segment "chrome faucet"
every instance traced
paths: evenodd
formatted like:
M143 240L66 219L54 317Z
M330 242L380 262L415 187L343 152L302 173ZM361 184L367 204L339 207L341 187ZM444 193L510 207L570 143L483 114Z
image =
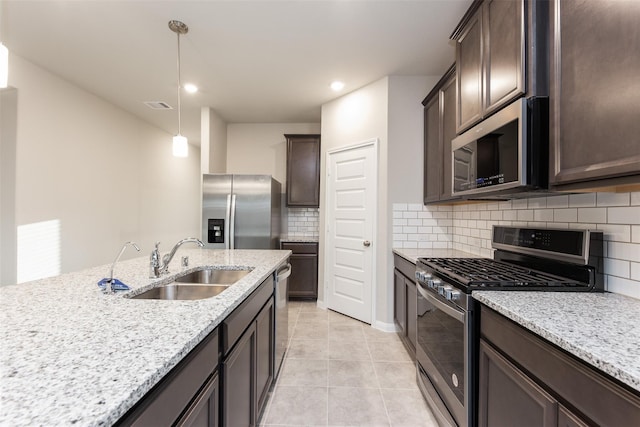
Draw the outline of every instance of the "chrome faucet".
M112 285L114 281L113 274L116 263L117 263L127 247L129 245L133 246L138 252L140 249L135 242L130 241L125 243L111 266L109 280L105 284L105 288L103 292L106 293L113 293Z
M196 243L200 247L204 247L204 243L200 239L194 238L187 238L181 240L175 244L171 251L163 256L161 261L160 258L159 246L160 242L156 242L155 247L150 256L150 278L157 278L164 274L168 274L168 266L179 247L186 243Z

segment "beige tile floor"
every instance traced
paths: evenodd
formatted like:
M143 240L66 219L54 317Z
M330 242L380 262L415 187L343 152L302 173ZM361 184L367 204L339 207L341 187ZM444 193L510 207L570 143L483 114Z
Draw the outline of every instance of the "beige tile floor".
M289 308L290 346L277 382L268 402L260 422L260 426L417 426L438 426L416 386L415 366L396 334L381 332L368 325L332 311L318 309L315 303L291 302Z

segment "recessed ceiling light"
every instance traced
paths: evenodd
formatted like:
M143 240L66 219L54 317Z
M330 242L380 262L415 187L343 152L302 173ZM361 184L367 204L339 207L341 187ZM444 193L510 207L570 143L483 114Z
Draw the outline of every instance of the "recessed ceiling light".
M198 87L193 84L189 83L186 83L184 86L185 91L186 91L189 93L195 93L198 91Z
M339 81L333 81L330 86L332 90L337 91L339 91L343 89L345 85L343 82Z

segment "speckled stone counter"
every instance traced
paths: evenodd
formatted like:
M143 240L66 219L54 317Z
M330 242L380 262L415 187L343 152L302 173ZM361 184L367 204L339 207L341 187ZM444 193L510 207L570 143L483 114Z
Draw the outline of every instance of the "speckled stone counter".
M319 239L316 237L295 237L285 236L280 239L281 243L318 243Z
M610 293L599 294L591 293L545 292L473 291L473 297L477 300L584 361L637 390L640 391L640 329L637 324L640 317L640 300Z
M171 264L169 275L158 279L149 279L149 258L143 257L118 263L114 275L133 290L112 295L104 295L97 286L98 281L108 275L109 265L23 284L0 288L0 425L59 425L100 426L113 424L157 383L254 290L289 256L290 251L238 250L234 251L181 248ZM194 269L199 266L250 267L253 271L219 295L208 299L187 301L143 300L127 298L159 284L171 282L177 273ZM180 267L180 257L190 256L190 267L185 270Z
M429 258L433 258L437 257L442 258L467 258L472 257L477 258L480 256L469 253L452 249L412 249L394 248L392 252L404 258L414 264L417 264L417 259L422 257Z

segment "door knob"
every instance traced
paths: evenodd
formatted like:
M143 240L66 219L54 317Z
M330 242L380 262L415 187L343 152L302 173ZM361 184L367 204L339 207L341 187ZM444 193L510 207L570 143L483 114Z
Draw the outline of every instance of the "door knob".
M363 242L363 244L365 247L369 247L371 244L371 242L367 240Z

